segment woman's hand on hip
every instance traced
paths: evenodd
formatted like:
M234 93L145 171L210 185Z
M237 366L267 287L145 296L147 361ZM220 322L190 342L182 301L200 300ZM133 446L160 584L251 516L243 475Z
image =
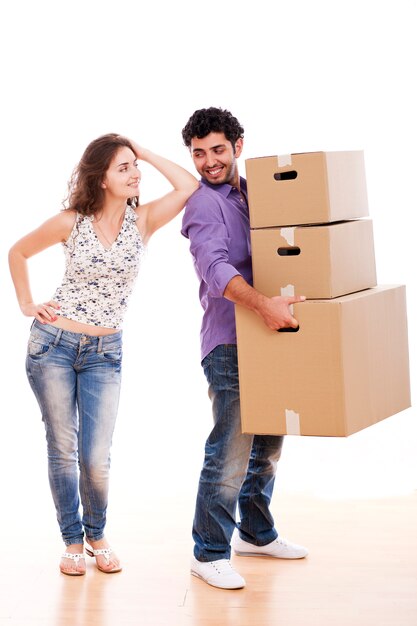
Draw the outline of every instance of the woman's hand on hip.
M60 308L60 306L57 302L53 301L49 301L41 304L29 303L22 305L21 306L22 313L26 316L33 317L37 320L43 324L56 321L57 315L55 310Z

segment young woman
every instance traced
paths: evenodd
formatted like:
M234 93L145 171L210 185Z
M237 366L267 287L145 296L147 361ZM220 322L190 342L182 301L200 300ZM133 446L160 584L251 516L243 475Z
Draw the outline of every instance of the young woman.
M86 570L83 548L85 534L87 542L86 552L96 558L97 568L106 573L121 571L121 564L104 536L106 517L111 442L117 413L121 378L122 340L121 325L145 246L153 233L176 216L199 184L197 180L183 168L115 133L100 137L89 144L72 176L65 209L17 242L9 252L9 264L22 314L34 318L29 339L26 365L28 378L41 410L46 431L49 479L60 529L66 548L60 563L61 572L71 575L83 575ZM27 259L58 242L63 244L66 262L64 278L51 300L40 304L34 303L28 279ZM137 160L143 160L155 167L173 185L173 190L163 197L143 205L139 203L140 173Z

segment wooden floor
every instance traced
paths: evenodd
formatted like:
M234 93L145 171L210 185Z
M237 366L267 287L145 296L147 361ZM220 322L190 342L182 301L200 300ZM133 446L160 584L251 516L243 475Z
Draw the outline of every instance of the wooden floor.
M417 494L388 499L348 500L333 500L298 494L277 496L274 501L274 512L281 534L308 546L311 554L303 561L288 561L257 558L233 557L234 565L248 582L244 590L228 591L212 588L189 574L189 563L192 545L189 532L193 505L191 501L168 501L137 510L132 509L120 519L113 519L108 534L123 560L124 570L121 574L108 575L98 572L90 559L86 577L72 578L59 574L57 567L61 547L54 526L45 527L44 512L34 516L39 547L28 545L17 536L2 537L0 585L0 626L233 626L417 626Z

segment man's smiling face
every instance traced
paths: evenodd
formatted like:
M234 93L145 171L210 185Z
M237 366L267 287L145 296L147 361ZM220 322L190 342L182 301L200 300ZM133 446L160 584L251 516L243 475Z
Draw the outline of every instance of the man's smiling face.
M240 155L243 147L243 141L240 137L237 141L234 148L231 142L225 138L224 133L212 132L200 139L196 137L192 138L190 149L194 164L199 174L208 182L215 185L227 183L233 186L238 186L239 178L238 170L236 160Z

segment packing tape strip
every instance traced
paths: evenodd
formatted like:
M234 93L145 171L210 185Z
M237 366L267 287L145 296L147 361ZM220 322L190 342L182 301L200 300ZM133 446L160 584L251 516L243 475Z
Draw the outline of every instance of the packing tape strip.
M295 234L295 227L287 227L285 228L281 228L280 233L280 234L287 242L289 246L294 246Z
M291 154L286 154L284 155L277 155L278 167L292 166L292 161Z
M286 431L288 435L301 435L300 424L300 415L292 410L285 409L286 425Z
M293 297L295 294L295 289L294 285L290 284L289 283L286 287L282 287L280 291L282 297ZM293 315L294 311L293 310L293 304L289 305L289 306L291 314Z

